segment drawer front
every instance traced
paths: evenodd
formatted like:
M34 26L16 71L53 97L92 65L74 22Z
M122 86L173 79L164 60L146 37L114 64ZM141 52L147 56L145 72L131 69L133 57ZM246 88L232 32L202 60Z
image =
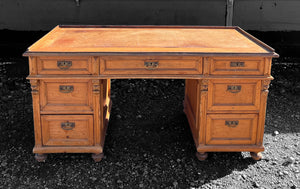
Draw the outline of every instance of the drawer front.
M207 117L206 140L206 144L217 145L221 145L226 144L224 145L237 144L255 144L256 138L257 128L258 122L258 118L257 114L208 114Z
M59 113L68 112L75 112L73 113L86 112L91 113L93 109L92 108L92 85L91 80L78 79L76 80L74 79L54 80L48 79L50 80L41 80L40 97L41 111L55 112Z
M210 74L213 75L263 75L264 66L265 66L263 58L212 58L211 61Z
M37 68L38 74L88 74L88 75L92 74L92 67L91 58L87 57L39 57L37 63Z
M42 117L41 115L42 127L43 145L48 146L84 146L93 145L93 115L43 115Z
M261 83L259 80L255 80L247 79L249 80L239 79L226 79L222 80L210 80L208 86L208 110L212 111L213 110L259 110L260 101Z
M147 57L127 56L125 57L102 57L100 64L100 74L107 75L119 75L132 74L139 75L143 74L145 75L176 74L184 75L191 74L202 74L202 58L198 57Z

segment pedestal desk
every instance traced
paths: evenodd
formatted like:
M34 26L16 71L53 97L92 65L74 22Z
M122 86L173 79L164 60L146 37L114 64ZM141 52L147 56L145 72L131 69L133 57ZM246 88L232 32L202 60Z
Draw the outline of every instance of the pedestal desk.
M78 26L62 25L56 27L41 39L28 48L24 55L29 57L30 74L28 78L31 82L33 105L35 141L33 152L38 161L45 161L47 153L92 153L93 160L98 161L102 160L105 135L111 110L110 89L110 79L127 78L160 78L185 79L185 88L184 111L187 117L197 150L196 155L199 160L205 160L208 152L249 151L253 159L258 160L262 157L260 152L264 150L263 140L266 106L269 85L272 78L270 74L272 58L278 56L273 49L244 31L238 27L167 26Z

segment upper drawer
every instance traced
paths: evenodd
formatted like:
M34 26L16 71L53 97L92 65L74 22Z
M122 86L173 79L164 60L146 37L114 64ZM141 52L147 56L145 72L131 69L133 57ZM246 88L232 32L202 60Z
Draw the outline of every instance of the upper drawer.
M37 62L37 70L38 74L88 74L92 74L92 67L91 58L87 57L38 57Z
M224 110L259 110L260 105L261 85L261 80L251 79L220 79L216 80L210 80L208 86L208 102L207 106L209 111Z
M92 81L87 79L47 79L41 80L40 89L40 97L41 113L92 113L93 109L92 92Z
M265 66L264 62L264 58L236 58L232 57L228 58L229 57L225 57L223 58L212 58L210 62L210 74L213 75L263 75L265 71L263 71Z
M100 74L107 75L124 75L129 74L140 75L144 74L145 75L171 75L178 74L182 75L195 74L202 74L202 58L198 57L185 57L181 56L171 57L163 56L151 57L129 56L109 56L101 58L100 69Z

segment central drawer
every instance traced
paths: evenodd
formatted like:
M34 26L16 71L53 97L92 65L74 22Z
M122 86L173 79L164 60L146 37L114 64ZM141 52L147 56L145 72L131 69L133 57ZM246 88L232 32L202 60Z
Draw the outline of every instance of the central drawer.
M91 80L85 79L45 79L41 80L40 99L41 109L41 113L92 113L93 109L92 102L92 84Z
M82 146L93 145L93 115L42 115L41 118L42 125L43 145L50 146L68 146L72 145L77 146Z
M100 70L100 74L105 75L117 75L132 74L139 75L143 74L148 75L153 75L157 74L159 75L164 74L168 74L172 75L177 74L183 75L194 74L202 74L202 58L198 57L188 56L190 57L178 56L174 56L170 57L164 56L150 57L146 56L108 56L104 57L101 57Z

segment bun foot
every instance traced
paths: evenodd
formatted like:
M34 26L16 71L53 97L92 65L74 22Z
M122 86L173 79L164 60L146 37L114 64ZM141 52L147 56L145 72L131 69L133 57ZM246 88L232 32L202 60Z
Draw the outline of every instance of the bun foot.
M197 157L199 161L203 161L207 159L208 155L206 152L196 152L196 157Z
M95 162L100 162L104 156L104 154L102 153L98 153L100 154L92 154L92 157Z
M252 158L252 159L257 161L261 159L262 159L262 155L259 151L258 153L254 152L250 152L250 154Z
M35 154L35 159L39 162L45 162L47 158L47 154Z

